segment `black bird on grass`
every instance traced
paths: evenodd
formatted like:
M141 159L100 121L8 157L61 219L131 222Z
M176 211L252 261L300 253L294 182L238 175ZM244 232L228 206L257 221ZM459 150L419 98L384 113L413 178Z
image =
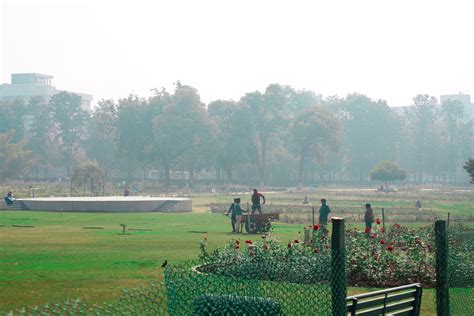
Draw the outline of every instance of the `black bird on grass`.
M163 268L167 266L167 260L166 260L162 263L161 268Z

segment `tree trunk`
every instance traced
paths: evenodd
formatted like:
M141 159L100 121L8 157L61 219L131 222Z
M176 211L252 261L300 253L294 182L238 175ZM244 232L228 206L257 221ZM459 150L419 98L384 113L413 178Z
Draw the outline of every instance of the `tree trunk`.
M300 189L302 187L303 183L303 176L305 167L304 165L304 161L306 153L306 151L304 145L301 145L300 158L299 168L298 183L298 189Z
M266 140L262 140L261 143L262 146L261 151L261 159L259 171L259 189L262 190L264 189L265 181L265 173L266 153Z
M168 189L170 186L170 170L169 165L166 158L161 159L163 160L164 173L165 179L165 187Z

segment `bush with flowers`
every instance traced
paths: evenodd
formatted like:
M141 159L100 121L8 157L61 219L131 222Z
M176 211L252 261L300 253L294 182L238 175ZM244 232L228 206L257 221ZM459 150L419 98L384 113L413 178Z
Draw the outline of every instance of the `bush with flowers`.
M325 283L330 281L331 259L330 238L328 231L318 225L304 228L303 240L297 239L282 244L272 233L264 234L256 240L232 240L222 247L208 253L206 240L201 241L201 255L202 265L198 268L202 272L238 278L278 281L306 284ZM433 227L429 226L412 229L396 224L385 230L378 219L372 229L361 230L354 228L346 229L346 264L348 284L352 286L389 287L418 282L427 287L433 287L435 280L435 259ZM450 242L450 268L453 273L472 273L473 261L472 242Z

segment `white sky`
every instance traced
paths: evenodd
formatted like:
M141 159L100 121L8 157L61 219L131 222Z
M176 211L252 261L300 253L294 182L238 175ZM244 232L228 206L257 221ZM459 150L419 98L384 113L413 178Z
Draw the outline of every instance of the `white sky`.
M121 98L133 93L143 96L151 95L150 89L164 87L171 89L177 80L197 88L204 102L220 99L239 99L244 93L264 89L270 83L288 84L298 89L310 89L325 96L337 94L343 96L352 92L364 93L375 99L383 98L392 106L409 105L414 94L425 93L436 96L461 92L474 94L474 1L369 0L329 1L200 0L186 1L10 1L4 0L1 6L0 83L10 83L10 73L35 72L53 75L56 88L93 94L95 102L103 98Z

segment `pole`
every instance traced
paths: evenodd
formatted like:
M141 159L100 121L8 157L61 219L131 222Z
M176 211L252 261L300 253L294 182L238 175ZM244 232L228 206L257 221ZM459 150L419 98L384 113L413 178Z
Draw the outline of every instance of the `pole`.
M436 253L436 298L437 316L449 316L450 314L449 296L448 271L448 242L446 225L446 221L442 220L435 221L435 231Z
M385 229L385 219L384 208L382 208L382 220L384 231Z
M314 228L315 222L315 212L314 203L312 206L312 224Z
M332 224L333 227L331 241L331 283L332 305L332 315L337 316L343 316L347 315L346 300L347 292L346 283L345 260L345 230L344 219L339 217L332 217Z
M448 212L447 227L448 231L449 230L450 218L450 212Z

